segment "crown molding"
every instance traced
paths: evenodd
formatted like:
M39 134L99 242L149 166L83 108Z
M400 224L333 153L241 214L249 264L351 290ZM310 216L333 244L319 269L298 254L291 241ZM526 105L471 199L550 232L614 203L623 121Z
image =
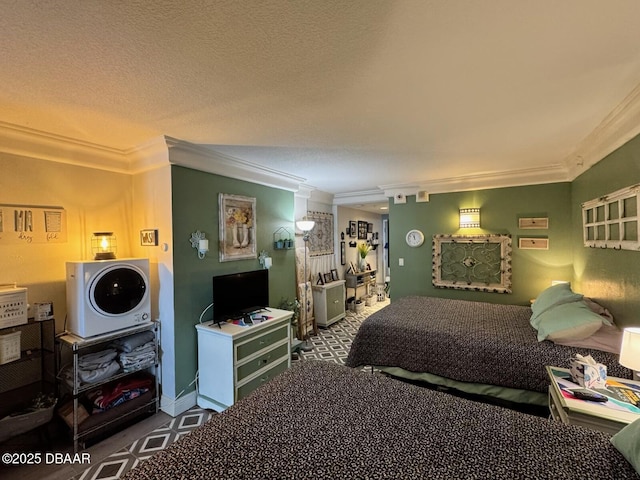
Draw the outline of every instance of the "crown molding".
M333 204L340 206L344 205L347 206L355 204L377 203L382 202L387 202L388 198L383 190L368 190L366 191L362 191L342 193L335 194L333 197Z
M174 164L268 186L297 192L305 179L260 166L214 151L209 148L165 136L158 136L144 143L128 149L121 149L98 144L0 121L0 152L19 156L44 160L125 174L137 174L163 166Z
M208 147L202 146L165 136L165 140L169 150L169 162L172 164L242 180L288 191L297 192L305 179L245 161L216 151Z
M569 172L571 181L640 133L640 84L638 84L620 104L603 119L601 123L580 142L577 147L564 161Z
M0 122L0 151L9 154L74 165L111 171L121 173L130 173L130 163L127 151L38 130L4 122Z

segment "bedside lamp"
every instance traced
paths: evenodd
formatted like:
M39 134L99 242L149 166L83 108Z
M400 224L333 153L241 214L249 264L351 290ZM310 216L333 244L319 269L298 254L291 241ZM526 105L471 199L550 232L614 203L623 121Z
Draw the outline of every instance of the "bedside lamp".
M633 370L634 380L640 380L640 376L638 372L640 371L640 327L631 327L623 329L623 334L620 353L619 362L622 365L632 370Z

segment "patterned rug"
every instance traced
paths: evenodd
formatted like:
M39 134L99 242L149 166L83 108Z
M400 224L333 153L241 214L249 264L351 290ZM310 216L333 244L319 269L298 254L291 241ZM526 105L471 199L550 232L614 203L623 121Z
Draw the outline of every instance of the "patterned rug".
M74 477L73 480L98 480L117 479L140 462L148 458L177 440L208 420L214 412L194 407L161 427L157 428L145 437L139 439L127 447L111 455L99 464L93 465L82 473ZM309 339L314 350L307 352L300 352L297 359L291 360L295 362L312 359L330 361L343 365L348 353L353 339L363 320L376 311L389 304L388 300L376 303L370 307L366 307L359 313L347 311L346 317L325 329L320 327L318 333Z

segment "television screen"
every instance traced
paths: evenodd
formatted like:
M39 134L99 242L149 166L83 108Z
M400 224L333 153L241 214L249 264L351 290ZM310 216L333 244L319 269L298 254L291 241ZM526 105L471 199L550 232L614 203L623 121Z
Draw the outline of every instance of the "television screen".
M216 276L213 277L213 318L216 323L223 322L231 318L238 318L244 314L249 313L268 307L269 301L268 269Z

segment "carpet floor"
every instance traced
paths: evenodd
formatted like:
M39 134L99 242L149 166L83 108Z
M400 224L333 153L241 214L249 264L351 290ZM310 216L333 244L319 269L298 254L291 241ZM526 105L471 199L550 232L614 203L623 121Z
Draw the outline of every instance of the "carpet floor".
M140 462L156 453L208 420L215 412L194 407L143 437L138 439L130 445L110 455L102 461L91 466L78 475L70 477L74 480L98 480L117 479ZM365 306L361 313L347 311L346 317L327 328L318 328L318 335L314 335L309 339L314 349L308 352L300 352L297 359L292 362L308 360L323 360L343 364L348 354L353 339L363 320L373 313L389 304L388 300L376 303L369 307Z

